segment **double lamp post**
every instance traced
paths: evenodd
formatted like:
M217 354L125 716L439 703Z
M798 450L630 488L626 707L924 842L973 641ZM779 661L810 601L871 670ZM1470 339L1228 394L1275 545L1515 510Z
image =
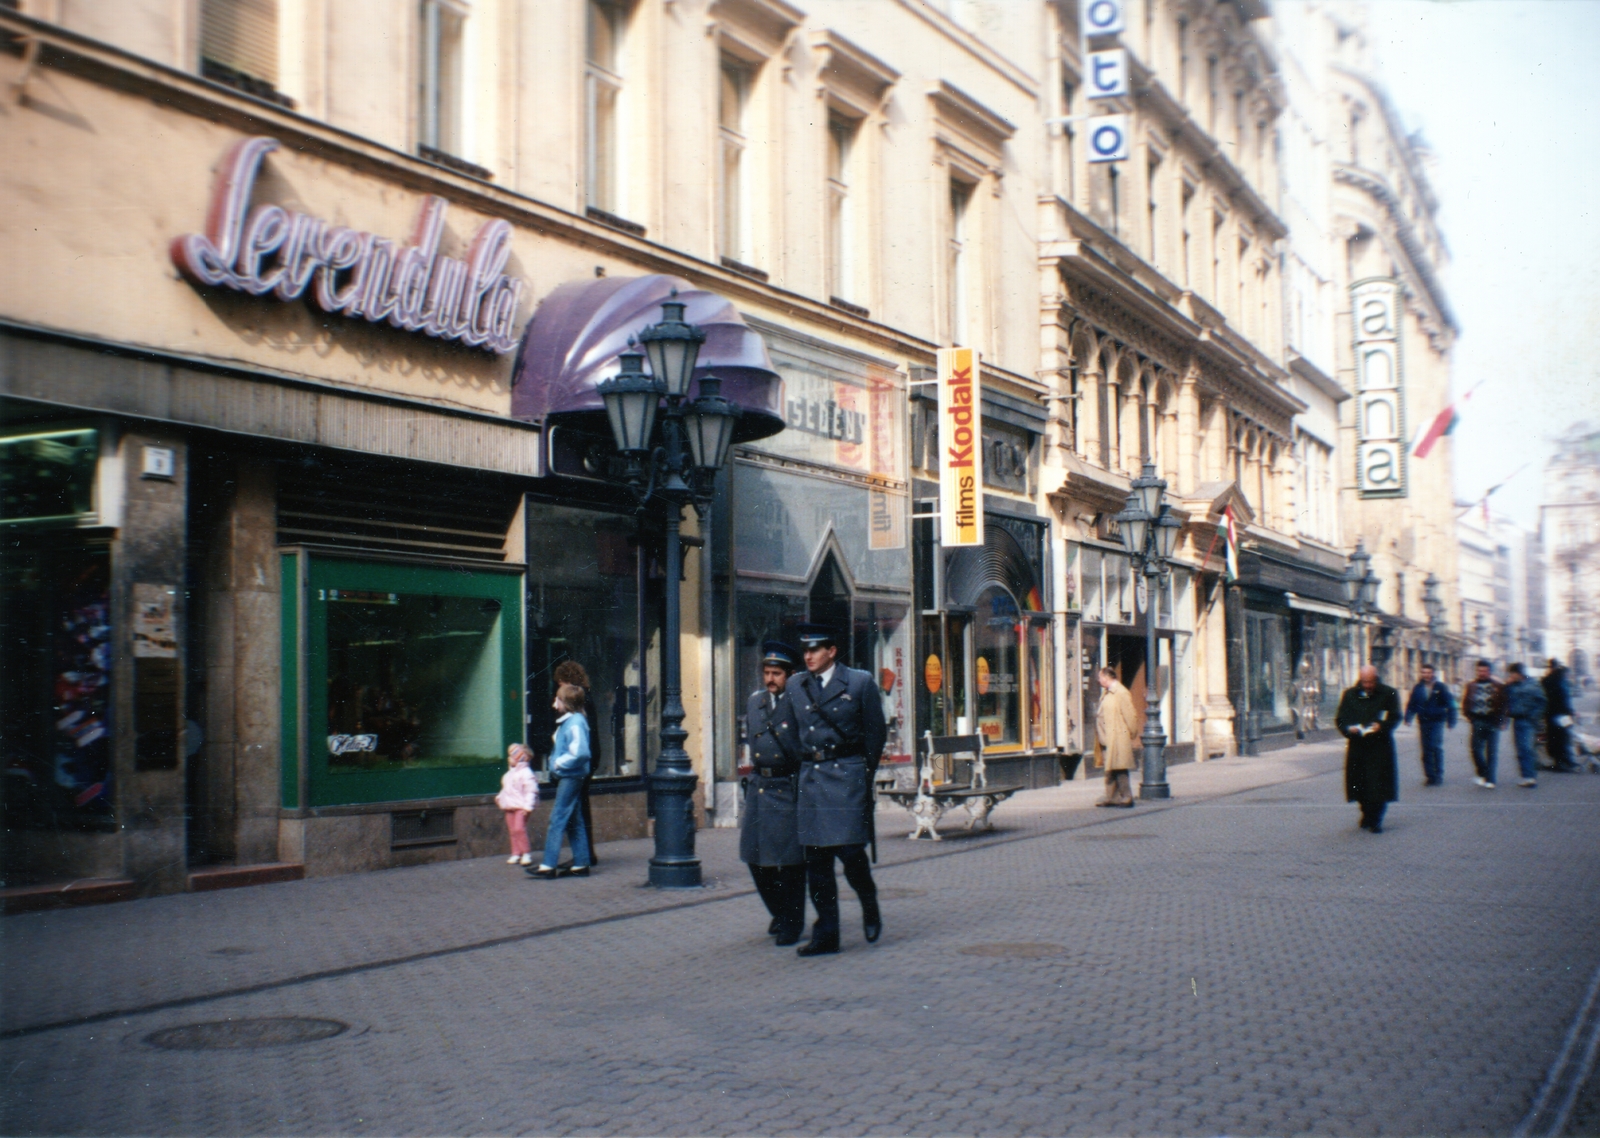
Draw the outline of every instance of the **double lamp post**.
M1141 799L1165 799L1170 797L1164 753L1166 738L1160 723L1160 692L1156 677L1157 651L1156 625L1159 587L1168 570L1182 524L1163 500L1167 482L1156 476L1154 464L1146 461L1138 478L1133 479L1124 510L1114 516L1122 543L1144 578L1146 641L1146 707L1145 726L1141 736L1142 758Z
M640 332L643 354L631 350L620 355L618 374L598 385L617 450L625 461L621 477L634 495L641 515L653 506L663 513L666 528L665 599L660 753L650 781L655 818L655 852L649 863L649 885L662 888L693 888L702 885L701 866L695 852L693 794L697 779L684 744L687 738L681 692L680 628L681 520L685 504L702 513L713 497L715 476L727 461L740 408L720 395L721 379L703 374L697 399L687 397L705 332L684 320L685 304L674 296L663 303L663 319Z

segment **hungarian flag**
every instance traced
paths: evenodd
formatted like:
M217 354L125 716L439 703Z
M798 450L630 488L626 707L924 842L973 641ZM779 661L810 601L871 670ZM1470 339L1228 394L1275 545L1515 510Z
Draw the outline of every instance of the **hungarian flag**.
M1238 539L1235 515L1230 504L1224 508L1224 527L1226 566L1228 580L1232 581L1238 579Z
M1412 456L1419 459L1427 457L1438 440L1452 433L1460 420L1460 413L1458 404L1452 404L1439 413L1425 431L1421 432L1412 449ZM1471 398L1479 383L1463 395L1459 403L1463 405Z

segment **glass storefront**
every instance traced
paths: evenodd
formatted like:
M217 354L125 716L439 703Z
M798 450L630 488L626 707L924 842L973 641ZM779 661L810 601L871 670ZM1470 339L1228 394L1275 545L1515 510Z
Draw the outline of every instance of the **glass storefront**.
M1093 727L1100 691L1094 673L1102 666L1115 668L1141 711L1151 702L1156 703L1169 746L1189 745L1193 742L1194 725L1192 716L1194 679L1193 644L1196 615L1191 571L1176 565L1155 582L1148 599L1156 627L1156 661L1148 668L1145 623L1152 615L1138 610L1139 574L1127 554L1077 543L1068 543L1068 594L1077 601L1083 739L1080 744L1088 751L1094 748Z
M284 795L286 805L319 806L488 793L497 788L507 745L522 738L522 585L520 572L496 567L407 563L285 549L282 554L284 593Z
M1254 736L1294 727L1290 693L1292 677L1289 653L1289 617L1285 614L1246 609L1245 614L1245 647L1247 666L1246 699Z
M657 669L661 580L651 577L651 560L632 518L596 511L529 500L527 511L528 744L542 765L554 731L555 671L564 660L576 661L590 678L592 767L596 779L637 778L649 769L659 730L660 698Z

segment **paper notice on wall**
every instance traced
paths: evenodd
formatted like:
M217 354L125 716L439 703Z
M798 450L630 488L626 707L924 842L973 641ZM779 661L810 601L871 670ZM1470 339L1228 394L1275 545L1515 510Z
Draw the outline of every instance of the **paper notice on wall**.
M176 658L177 652L174 622L175 587L148 583L134 583L133 588L133 656L143 658Z
M975 349L953 348L937 351L938 388L941 545L946 547L975 546L984 544L981 463L981 418L978 379L979 354Z
M875 377L867 394L871 412L868 417L869 466L874 487L869 494L869 548L873 550L897 550L906 546L906 495L899 488L891 486L891 481L902 477L897 441L900 435L898 418L894 413L894 403L904 398L899 389L885 377Z

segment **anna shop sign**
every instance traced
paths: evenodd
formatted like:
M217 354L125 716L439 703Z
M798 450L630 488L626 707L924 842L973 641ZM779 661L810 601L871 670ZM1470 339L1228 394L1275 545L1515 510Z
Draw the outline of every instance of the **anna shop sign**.
M439 254L448 202L435 195L426 196L413 240L408 245L267 203L249 208L262 161L281 144L274 138L257 136L242 140L231 150L217 181L205 233L175 238L170 249L177 268L194 283L292 302L309 292L321 310L501 353L515 349L514 327L524 285L503 272L510 253L511 227L505 220L490 220L477 232L464 261Z

